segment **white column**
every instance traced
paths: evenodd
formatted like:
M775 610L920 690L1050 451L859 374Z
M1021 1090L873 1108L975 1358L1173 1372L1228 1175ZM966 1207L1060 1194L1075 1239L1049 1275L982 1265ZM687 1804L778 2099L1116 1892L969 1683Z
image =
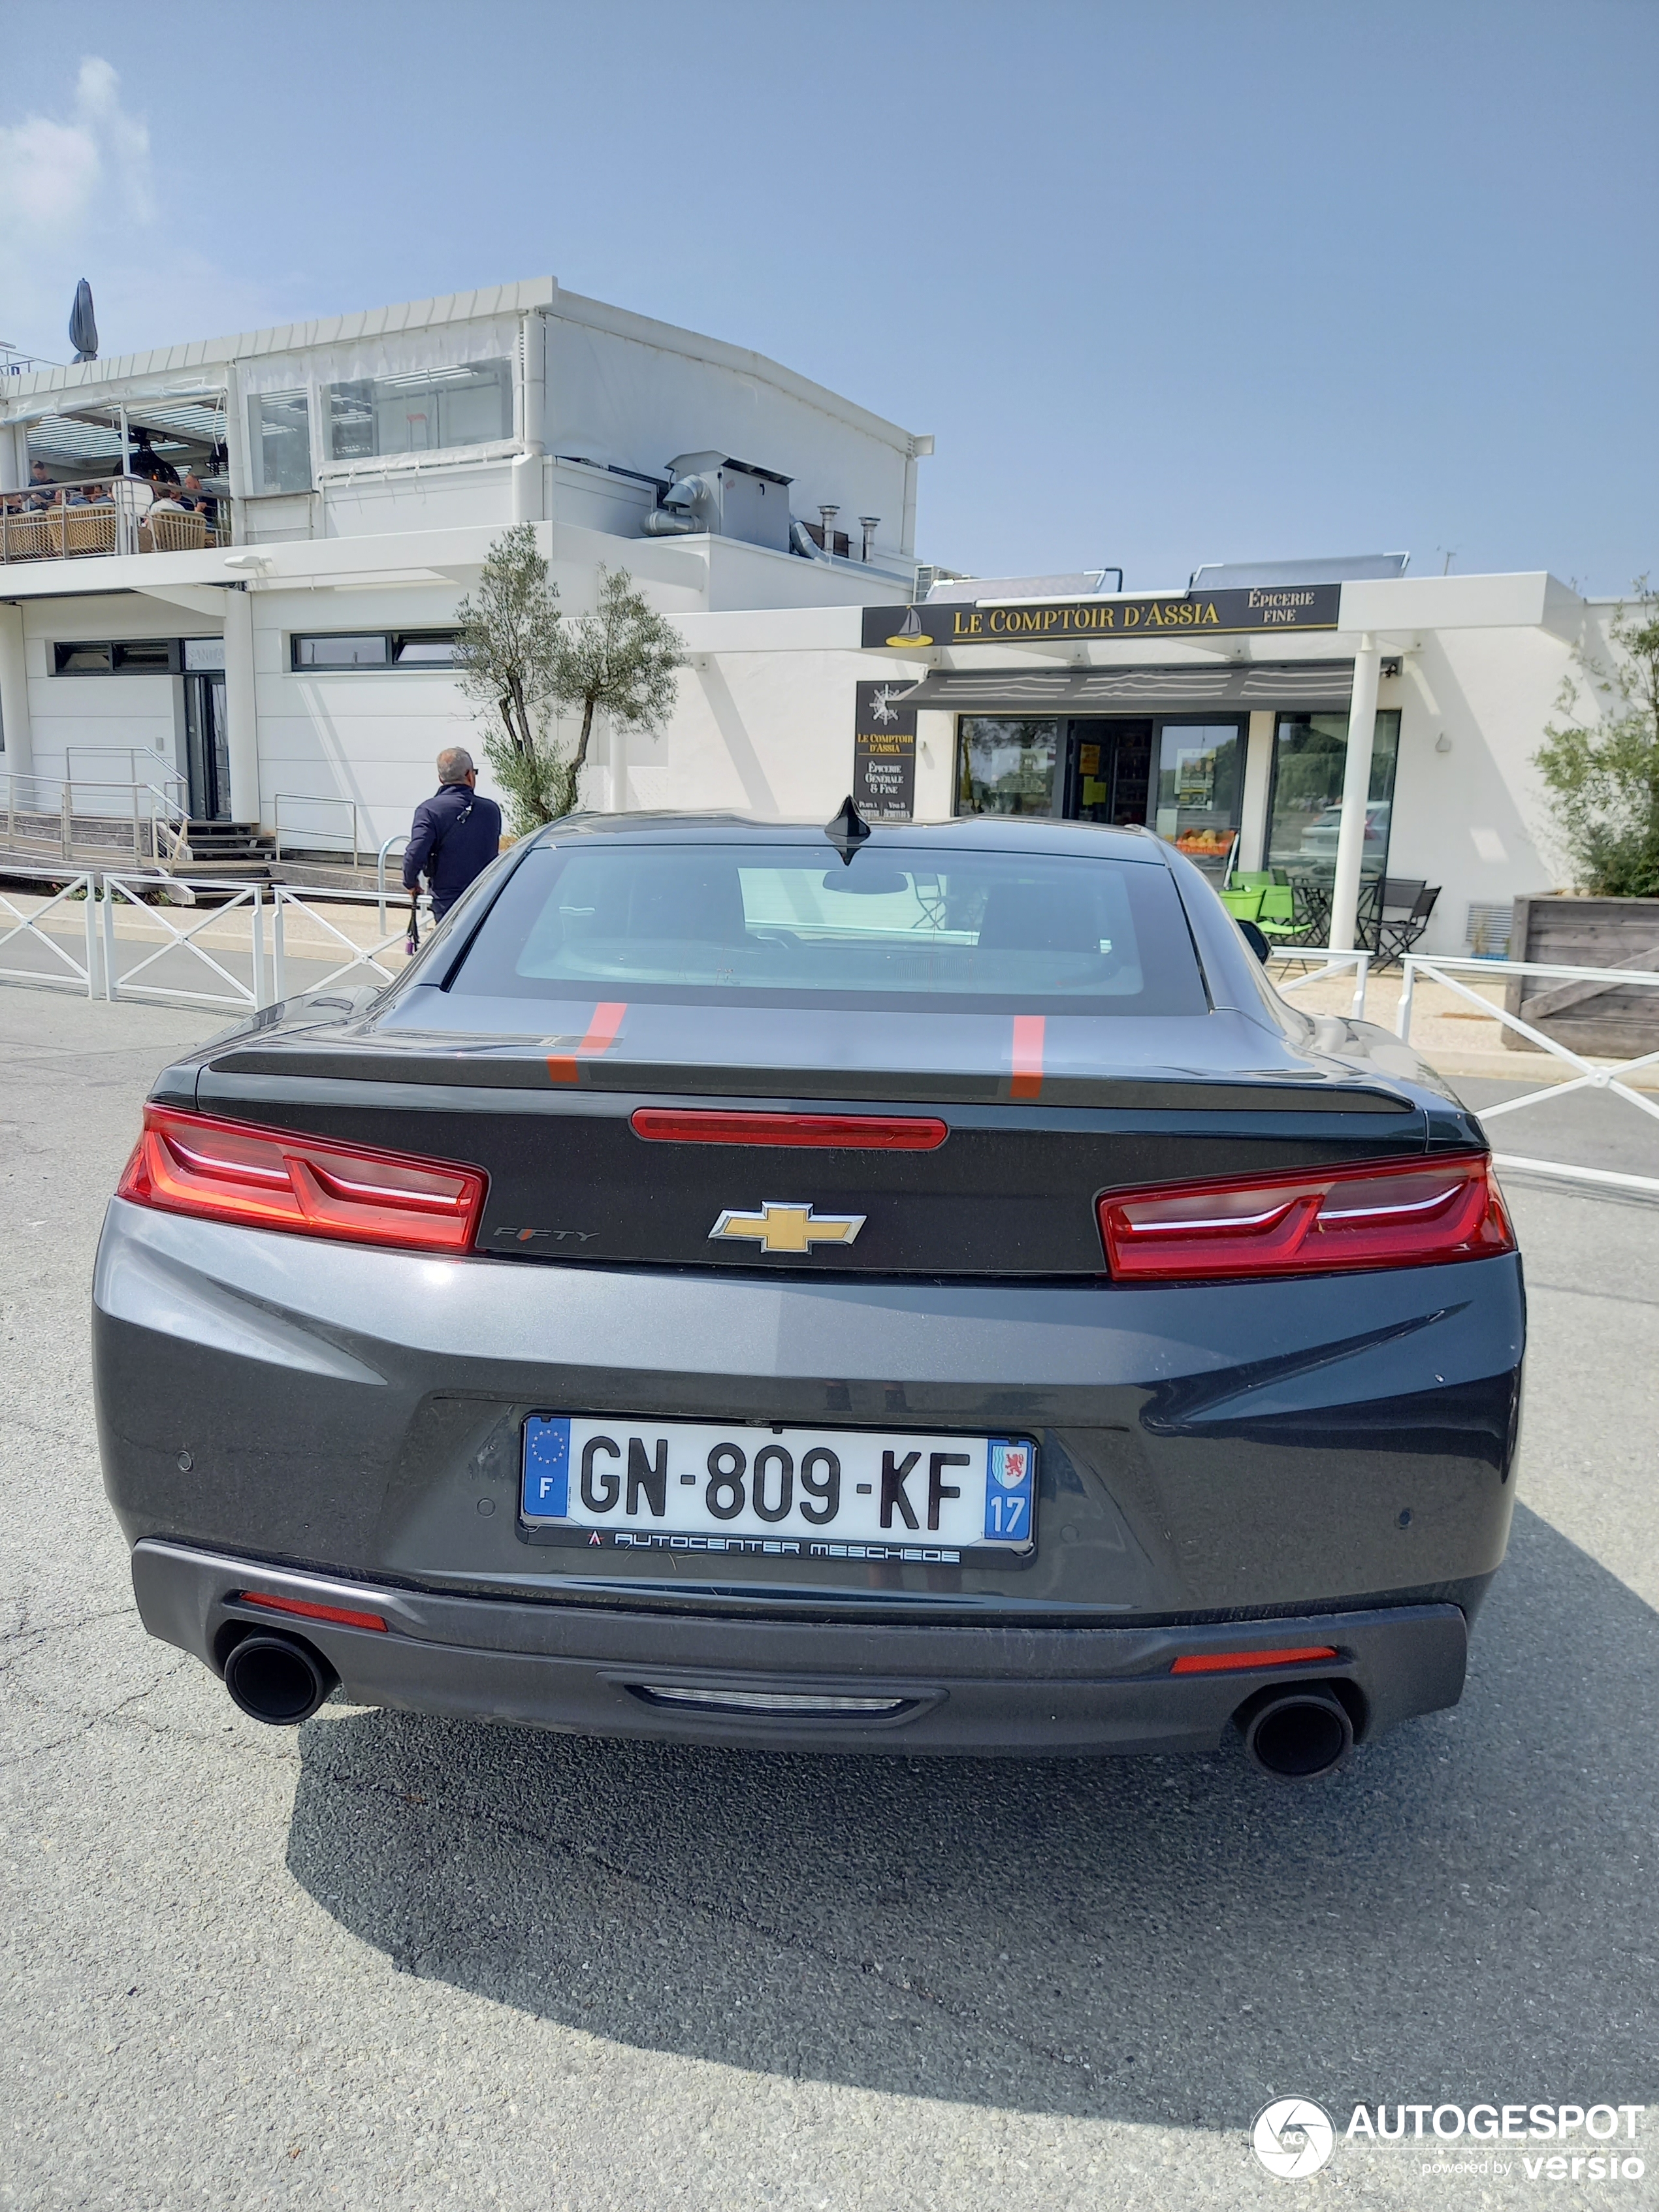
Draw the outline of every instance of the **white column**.
M1332 950L1346 951L1354 947L1380 672L1380 652L1374 635L1363 633L1355 661L1328 943Z
M257 715L251 596L246 589L231 588L225 592L225 635L227 734L230 775L230 809L233 820L257 825L261 819Z
M3 735L4 752L0 757L0 769L15 775L29 775L33 769L32 724L25 656L22 607L14 605L0 605L0 735Z
M1249 720L1241 808L1241 826L1237 869L1244 872L1258 872L1267 865L1267 817L1276 715L1273 710L1251 712Z
M531 312L520 319L520 373L517 409L519 436L523 451L511 466L512 518L514 523L544 520L545 359L545 325L543 317Z

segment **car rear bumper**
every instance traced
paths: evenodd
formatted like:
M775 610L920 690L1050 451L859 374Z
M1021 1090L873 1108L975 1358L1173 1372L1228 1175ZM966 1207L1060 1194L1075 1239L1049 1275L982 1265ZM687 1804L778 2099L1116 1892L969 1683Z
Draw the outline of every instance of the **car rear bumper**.
M1412 1605L1192 1626L1049 1628L964 1624L911 1626L679 1614L582 1605L520 1602L391 1587L145 1539L132 1552L134 1589L145 1628L218 1668L238 1637L254 1629L296 1635L324 1656L351 1702L608 1736L823 1751L1057 1755L1200 1751L1213 1748L1240 1709L1266 1687L1316 1681L1334 1686L1364 1741L1411 1717L1455 1704L1463 1686L1467 1645L1466 1616L1455 1604ZM1334 1660L1175 1674L1177 1658L1331 1645ZM248 1591L383 1617L385 1632L279 1614L246 1601ZM745 1699L785 1697L870 1700L860 1710L745 1709Z

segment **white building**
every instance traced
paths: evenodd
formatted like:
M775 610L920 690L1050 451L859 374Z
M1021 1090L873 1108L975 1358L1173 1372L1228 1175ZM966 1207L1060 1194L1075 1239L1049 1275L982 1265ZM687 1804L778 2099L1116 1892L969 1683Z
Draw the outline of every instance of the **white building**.
M670 726L654 739L597 733L584 800L600 808L693 807L826 818L851 788L868 808L931 819L981 809L1148 821L1214 868L1284 866L1342 905L1380 872L1442 887L1425 945L1461 950L1475 916L1557 880L1528 763L1577 647L1604 646L1610 603L1586 601L1546 574L1413 579L1395 558L1204 571L1166 593L1105 592L1105 576L916 581L917 437L757 355L567 294L545 280L0 380L0 756L10 821L68 778L78 793L137 783L169 790L192 818L282 837L283 848L368 852L404 829L443 744L476 739L476 720L447 666L455 608L504 526L532 521L570 614L591 606L601 563L626 566L653 603L678 623L690 659ZM145 507L157 461L199 474L209 507ZM23 508L57 485L113 485L112 503Z

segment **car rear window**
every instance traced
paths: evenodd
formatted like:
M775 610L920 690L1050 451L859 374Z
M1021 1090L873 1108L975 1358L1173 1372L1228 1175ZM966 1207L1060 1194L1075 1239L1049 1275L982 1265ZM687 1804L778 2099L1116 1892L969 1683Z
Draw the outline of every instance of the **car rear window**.
M1160 865L1053 855L908 849L884 841L843 862L830 846L582 842L537 848L514 872L477 933L450 988L471 995L744 1000L998 1009L1049 1001L1073 1012L1202 1014L1208 1003L1183 912L1170 875Z

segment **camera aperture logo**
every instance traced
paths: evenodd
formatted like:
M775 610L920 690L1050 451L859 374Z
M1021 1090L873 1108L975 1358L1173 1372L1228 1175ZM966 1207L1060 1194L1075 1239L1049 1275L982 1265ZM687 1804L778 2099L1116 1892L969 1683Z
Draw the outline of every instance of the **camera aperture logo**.
M1266 2106L1255 2120L1251 2138L1254 2154L1264 2169L1277 2179L1290 2180L1307 2178L1322 2169L1332 2155L1335 2130L1331 2118L1319 2105L1308 2099L1292 2096L1278 2099Z

